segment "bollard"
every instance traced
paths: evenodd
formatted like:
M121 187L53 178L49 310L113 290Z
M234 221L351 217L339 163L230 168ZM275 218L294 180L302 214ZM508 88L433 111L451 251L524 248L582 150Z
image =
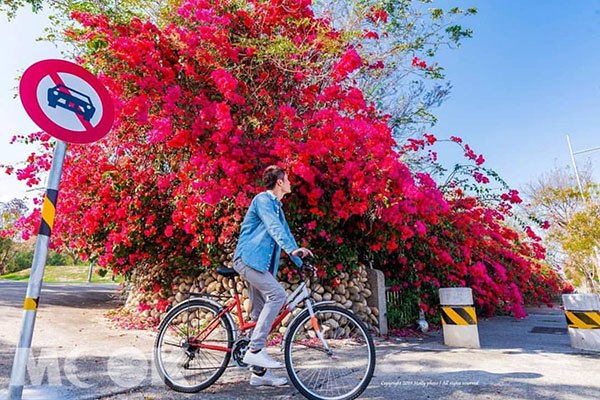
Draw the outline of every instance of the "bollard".
M571 347L582 350L595 351L600 351L600 296L596 294L563 294L562 298L565 309L565 315L571 343Z
M385 290L385 278L382 271L374 269L367 269L367 277L371 290L371 295L367 299L368 306L378 308L378 316L377 314L380 335L388 335L387 310Z
M472 291L471 288L440 288L439 293L442 316L444 343L447 346L455 347L480 348L476 314L473 305Z

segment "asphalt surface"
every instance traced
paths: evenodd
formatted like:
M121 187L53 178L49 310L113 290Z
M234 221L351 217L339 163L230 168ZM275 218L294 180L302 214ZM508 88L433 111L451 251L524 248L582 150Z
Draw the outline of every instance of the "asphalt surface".
M441 332L431 332L420 338L377 341L377 367L370 385L360 398L369 399L487 399L498 400L521 399L600 399L600 354L571 350L563 312L558 309L528 309L530 316L520 321L507 316L479 320L480 349L457 349L444 346ZM214 385L202 392L188 395L174 392L163 385L154 372L151 358L154 335L151 331L113 329L104 314L124 300L116 292L116 285L92 284L44 284L33 340L31 366L24 398L37 399L270 399L304 398L293 386L271 387L249 387L249 372L231 367ZM6 394L12 362L21 324L22 305L26 287L26 282L0 281L0 399ZM269 349L274 358L282 359L278 347Z

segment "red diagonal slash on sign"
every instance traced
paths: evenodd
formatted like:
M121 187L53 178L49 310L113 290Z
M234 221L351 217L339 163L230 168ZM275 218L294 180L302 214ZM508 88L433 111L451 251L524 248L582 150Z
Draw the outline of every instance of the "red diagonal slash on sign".
M66 87L66 86L62 80L56 72L51 72L50 71L49 76L51 78L55 85L63 85L64 87L63 89L65 93L71 95L71 94ZM93 127L90 122L85 120L81 114L75 113L75 114L78 118L82 124L84 126L85 130L89 131L94 128Z
M57 139L65 142L81 144L96 142L101 139L111 130L115 114L114 105L111 95L97 77L77 64L63 60L41 60L30 66L24 73L19 86L19 94L24 107L27 113L38 126ZM68 74L80 79L88 85L87 91L91 91L95 98L97 109L94 113L96 117L93 122L85 121L89 113L81 113L80 106L84 107L88 105L78 100L66 98L69 104L65 104L61 102L61 106L76 113L83 129L73 130L66 126L60 125L66 121L54 121L43 107L43 100L37 96L41 93L40 83L46 78L59 87L64 97L77 96L76 87L66 91L60 75L62 73ZM92 111L85 107L85 111ZM66 92L70 92L67 96Z

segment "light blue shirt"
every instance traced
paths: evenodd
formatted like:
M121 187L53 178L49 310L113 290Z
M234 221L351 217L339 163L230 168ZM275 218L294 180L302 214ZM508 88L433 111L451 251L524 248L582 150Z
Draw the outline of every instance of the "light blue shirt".
M239 239L234 255L234 260L240 256L245 264L261 272L267 272L272 266L273 276L276 276L282 248L288 254L293 262L298 266L302 265L302 259L290 254L299 247L291 233L283 212L281 202L272 192L266 191L260 193L254 197L242 223Z

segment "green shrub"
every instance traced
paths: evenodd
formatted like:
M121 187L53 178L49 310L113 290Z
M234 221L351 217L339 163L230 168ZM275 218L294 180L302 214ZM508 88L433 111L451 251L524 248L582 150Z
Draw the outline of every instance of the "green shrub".
M26 251L17 251L15 256L11 263L7 266L6 271L7 273L20 271L31 267L34 251L32 250L28 250Z
M66 257L61 254L56 252L52 251L48 254L46 265L58 266L62 265L66 265L70 264L70 260L69 262Z

